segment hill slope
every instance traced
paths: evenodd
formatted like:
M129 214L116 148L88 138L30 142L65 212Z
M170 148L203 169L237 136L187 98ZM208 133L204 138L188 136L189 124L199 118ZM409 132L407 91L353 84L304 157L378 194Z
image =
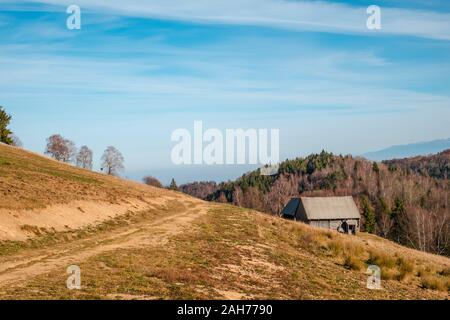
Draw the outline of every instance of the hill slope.
M441 140L436 140L403 145L392 146L388 148L363 154L362 156L368 159L378 161L410 157L427 155L437 153L450 148L450 139L439 139Z
M19 149L0 145L0 219L8 220L24 239L5 230L0 247L0 298L41 298L56 299L60 298L139 299L219 298L350 299L419 299L444 298L448 297L450 259L409 249L372 235L347 236L284 220L250 210L222 204L204 202L179 193L153 188L71 167ZM367 276L365 272L367 263L380 265L383 277L382 290L370 290L366 288ZM81 290L68 290L66 268L73 263L81 267ZM78 221L59 230L63 219ZM93 218L96 208L103 212Z
M203 199L224 202L277 215L292 197L305 196L334 196L353 195L362 216L362 230L373 233L420 250L450 256L450 187L448 179L436 179L427 174L419 175L412 171L401 166L372 162L362 158L355 158L349 155L339 156L323 151L319 154L313 154L306 157L283 161L280 165L277 174L272 176L261 176L259 169L246 174L234 181L223 183L217 186L206 183L200 183L181 186L180 189L193 195L202 195L201 190L207 188L215 191Z
M409 158L389 160L383 161L386 165L392 168L399 168L403 170L413 172L424 176L428 176L439 179L449 179L450 175L450 149L444 151L437 154L426 156L420 156Z
M159 201L162 194L162 190L81 169L20 149L0 144L0 192L1 200L0 209L0 240L23 240L37 233L45 233L49 231L63 231L69 228L86 226L91 223L97 223L114 216L147 208L152 201Z

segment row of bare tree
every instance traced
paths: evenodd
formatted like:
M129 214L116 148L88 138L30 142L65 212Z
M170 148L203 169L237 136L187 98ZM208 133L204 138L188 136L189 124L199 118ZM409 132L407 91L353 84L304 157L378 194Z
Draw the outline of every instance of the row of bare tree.
M48 138L45 153L56 160L67 163L72 163L81 168L92 170L93 166L93 151L84 144L78 151L74 142L65 138L58 134L54 134ZM102 166L101 170L109 175L117 175L124 170L124 158L118 149L112 146L108 146L101 158L101 162Z

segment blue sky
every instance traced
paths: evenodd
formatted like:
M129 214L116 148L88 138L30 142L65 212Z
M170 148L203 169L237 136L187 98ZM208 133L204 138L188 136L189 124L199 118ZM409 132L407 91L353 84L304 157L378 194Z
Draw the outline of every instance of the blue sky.
M98 0L64 1L49 0L45 1L0 1L0 102L14 118L12 127L28 149L43 153L47 136L58 132L80 146L86 144L94 150L97 164L105 146L115 145L125 156L126 176L138 178L148 172L167 182L172 175L181 182L197 179L227 179L239 175L249 167L202 167L174 168L170 161L171 132L178 128L192 129L194 120L202 120L206 128L279 128L281 159L289 158L325 149L333 152L358 154L392 145L450 137L450 2L417 0L409 1L354 1L218 0L114 1ZM382 31L366 29L367 5L380 5L382 15ZM69 4L79 4L82 14L82 30L68 30L66 9Z

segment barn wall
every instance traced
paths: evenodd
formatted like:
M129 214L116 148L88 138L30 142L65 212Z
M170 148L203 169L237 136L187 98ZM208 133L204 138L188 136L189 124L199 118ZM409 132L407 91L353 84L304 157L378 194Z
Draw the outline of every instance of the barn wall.
M317 227L329 229L330 227L330 221L326 220L312 220L314 221L310 221L310 225L316 226Z
M343 222L342 220L310 220L312 221L307 221L307 223L313 226L329 229L337 231L341 231L341 226ZM356 225L356 231L360 231L359 225L359 221L356 219L350 219L346 220L348 224L351 224Z
M309 220L307 218L306 212L303 205L301 201L299 201L299 204L296 213L296 219L299 221L306 222L304 223L309 223Z
M350 224L356 225L356 230L359 231L360 231L360 225L359 220L355 219L350 219L346 221Z

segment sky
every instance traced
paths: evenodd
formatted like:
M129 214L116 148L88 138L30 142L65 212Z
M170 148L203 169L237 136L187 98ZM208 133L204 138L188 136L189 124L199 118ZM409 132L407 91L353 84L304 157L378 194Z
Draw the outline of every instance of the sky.
M82 0L0 1L0 103L13 117L11 128L21 139L25 148L43 154L47 137L57 132L80 146L87 145L95 152L95 169L99 169L100 157L107 146L113 145L124 154L126 171L122 175L134 179L150 174L166 183L173 177L180 183L196 180L224 180L234 178L253 167L248 165L203 166L175 166L171 160L171 151L175 144L170 134L181 127L193 131L194 121L202 121L205 128L232 129L280 129L280 159L292 158L326 150L339 154L360 154L390 146L450 137L450 2L428 0L390 1L212 0L157 0L140 1ZM66 8L72 4L81 7L81 30L68 30ZM381 30L369 30L366 25L368 5L378 5L381 10Z

